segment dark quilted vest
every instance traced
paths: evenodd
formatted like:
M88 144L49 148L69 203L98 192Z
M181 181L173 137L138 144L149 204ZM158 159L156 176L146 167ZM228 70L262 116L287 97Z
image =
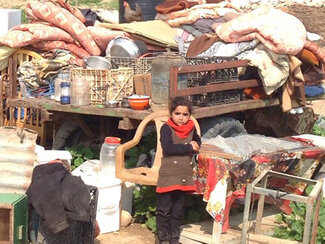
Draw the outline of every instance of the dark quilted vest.
M171 156L163 154L161 166L159 172L159 176L157 184L157 187L167 187L176 185L185 186L194 186L193 179L193 171L192 154L183 155L179 156ZM189 143L193 140L193 129L190 133L187 138L179 138L176 134L172 128L172 139L174 143L180 143L184 144Z

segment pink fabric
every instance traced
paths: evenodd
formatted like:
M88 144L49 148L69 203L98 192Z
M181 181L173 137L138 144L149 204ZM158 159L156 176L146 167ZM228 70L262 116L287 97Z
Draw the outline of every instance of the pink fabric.
M116 37L121 36L125 37L127 36L126 32L120 31L111 30L103 27L97 27L89 26L88 29L89 30L92 37L95 41L99 47L103 52L106 51L107 46L110 41Z
M216 32L223 41L230 42L240 42L249 41L257 38L259 40L269 49L276 53L296 55L303 49L306 39L306 30L302 22L294 16L274 8L266 6L262 6L248 13L242 15L232 20L216 27Z
M70 5L67 2L67 0L49 0L53 3L61 7L66 9L67 10L83 23L87 22L86 21L86 20L82 13L79 9L78 7Z
M98 56L101 52L99 48L86 27L83 23L68 11L65 9L57 6L50 2L45 2L43 3L35 1L27 2L26 9L32 9L27 11L28 15L32 10L32 16L40 20L44 20L57 26L71 34L82 46L86 51L92 55Z
M223 2L215 4L208 4L196 5L193 7L186 9L166 14L157 14L156 19L159 19L164 21L169 25L172 27L178 27L184 24L192 24L199 19L206 18L216 18L222 16L224 13L229 12L237 12L237 11L231 4L226 2L227 1L223 1Z
M73 43L74 39L70 35L70 34L59 28L51 26L44 24L38 24L23 24L15 27L10 30L5 36L0 37L0 45L4 45L8 46L12 48L17 48L26 46L36 42L45 41L50 41L55 40Z
M43 42L40 42L32 44L32 46L43 51L50 51L54 49L62 49L70 51L71 53L80 58L82 58L89 57L90 55L87 51L82 48L77 46L74 44L69 44L62 41L47 41Z

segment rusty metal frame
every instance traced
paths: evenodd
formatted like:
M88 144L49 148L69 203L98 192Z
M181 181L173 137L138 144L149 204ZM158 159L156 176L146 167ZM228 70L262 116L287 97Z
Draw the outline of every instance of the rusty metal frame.
M303 244L307 244L309 243L314 244L316 240L317 229L318 223L318 219L323 191L322 189L323 185L323 180L318 180L318 181L306 179L301 177L295 176L273 171L264 170L253 182L247 185L246 191L244 212L243 219L243 223L241 241L242 244L246 244L246 239L249 226L249 215L251 202L251 198L252 194L258 194L260 195L258 203L256 220L255 229L255 234L260 234L264 207L265 195L271 195L276 198L276 197L280 196L280 199L295 201L299 202L306 203L306 212L304 230L303 240ZM293 194L287 194L287 193L266 188L267 184L267 180L269 176L272 176L280 178L288 179L295 182L302 182L308 184L315 185L315 186L309 196L304 196ZM313 213L314 203L315 205L315 216L312 224Z
M176 66L170 68L170 78L169 91L171 99L178 96L186 96L205 93L230 90L235 89L239 89L251 87L255 87L259 86L259 82L255 79L234 81L217 84L208 85L196 87L183 89L178 89L177 82L179 74L184 74L200 72L208 71L212 71L231 68L246 67L248 66L248 60L236 60L234 61L229 61L220 63L216 63L197 65L190 65L179 67L174 67Z

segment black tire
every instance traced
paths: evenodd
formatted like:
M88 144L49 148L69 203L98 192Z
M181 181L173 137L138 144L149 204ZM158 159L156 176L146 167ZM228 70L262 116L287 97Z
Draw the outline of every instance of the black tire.
M65 121L60 127L58 131L55 136L53 144L53 149L56 150L63 150L67 144L67 141L69 137L70 137L80 128L78 124L72 121Z
M231 137L236 136L242 134L247 134L247 132L243 125L237 120L231 117L221 117L215 118L211 118L201 121L200 125L202 133L202 137L208 139L214 138L218 136L219 135L226 138L227 137Z

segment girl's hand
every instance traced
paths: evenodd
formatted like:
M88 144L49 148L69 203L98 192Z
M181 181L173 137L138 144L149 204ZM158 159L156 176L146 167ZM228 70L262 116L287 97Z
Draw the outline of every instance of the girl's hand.
M198 152L200 147L199 146L197 143L198 142L192 141L189 143L192 145L193 151Z

